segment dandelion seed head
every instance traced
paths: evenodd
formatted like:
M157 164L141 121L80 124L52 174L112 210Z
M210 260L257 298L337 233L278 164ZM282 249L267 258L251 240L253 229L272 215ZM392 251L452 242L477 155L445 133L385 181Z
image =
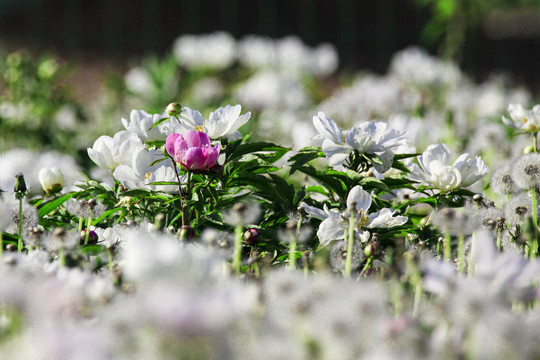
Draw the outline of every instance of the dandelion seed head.
M493 172L490 179L490 186L492 190L496 193L501 195L514 193L520 190L520 188L515 182L512 175L512 167L511 162L500 167Z
M504 208L504 213L507 220L509 224L514 225L519 224L523 224L526 218L532 216L532 198L526 193L522 193L513 196L509 199Z
M536 186L540 186L540 154L536 153L530 153L519 156L514 162L511 169L511 175L513 180L518 187L524 189L529 189Z
M343 271L345 269L345 265L348 251L348 246L347 241L341 240L339 241L335 241L331 249L330 256L330 265L335 269L339 271ZM351 265L352 270L356 270L360 265L364 256L363 250L358 242L354 242L352 248Z

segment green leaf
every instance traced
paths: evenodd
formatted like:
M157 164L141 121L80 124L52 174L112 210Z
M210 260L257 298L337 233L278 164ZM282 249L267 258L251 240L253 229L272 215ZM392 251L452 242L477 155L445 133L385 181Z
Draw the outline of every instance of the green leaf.
M373 177L365 177L360 181L359 185L361 185L366 189L374 189L374 188L382 190L388 192L392 191L391 190L385 183L378 179Z
M149 185L179 185L179 183L178 182L170 181L155 181L157 182L153 182L146 184Z
M38 212L38 216L41 218L47 215L59 207L65 202L78 193L73 192L64 195L60 197L54 199L44 204L39 208Z
M86 245L88 246L84 246L81 250L83 254L88 255L97 255L103 252L103 247L99 245Z
M155 165L167 159L168 159L168 157L164 157L159 159L158 159L154 161L149 165L150 167Z
M168 117L164 117L166 118L162 118L157 121L148 129L146 130L148 131L152 130L154 128L165 121L169 120L170 118Z
M288 162L291 164L290 175L297 171L299 167L317 158L323 157L325 156L319 147L315 147L309 146L311 147L305 147L300 150L299 153L289 158Z
M239 158L246 154L259 152L264 151L273 151L278 152L284 154L292 148L286 148L272 143L266 142L254 142L252 143L244 143L237 146L229 156L226 161L230 161Z
M116 212L121 210L120 206L119 208L116 208L110 209L106 211L98 218L92 221L92 225L94 225L94 226L101 222L102 220L109 217Z
M150 190L146 189L133 189L131 190L127 190L119 194L120 196L124 196L135 197L142 195L148 195L150 194Z

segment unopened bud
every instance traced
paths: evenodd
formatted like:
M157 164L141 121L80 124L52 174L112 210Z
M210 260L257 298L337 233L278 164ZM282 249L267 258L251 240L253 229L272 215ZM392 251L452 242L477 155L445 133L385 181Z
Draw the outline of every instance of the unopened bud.
M166 111L167 115L172 117L175 116L179 115L181 113L182 107L179 103L175 102L171 103L167 106Z
M23 173L19 173L15 175L16 179L16 182L14 188L16 198L20 200L21 199L25 196L26 196L27 191L27 187L25 181Z
M42 168L39 172L38 177L41 185L46 194L50 195L57 193L61 191L64 185L64 176L61 170L57 167L53 167L51 168Z
M187 225L183 225L178 232L178 237L179 235L180 240L184 240L187 241L192 240L195 236L195 230L191 227Z
M90 244L97 244L98 240L98 236L96 232L91 230L87 230L85 229L81 231L80 238L80 243L85 245Z
M244 234L244 239L248 245L253 245L259 242L262 236L259 230L254 228L249 228L251 229L246 230Z

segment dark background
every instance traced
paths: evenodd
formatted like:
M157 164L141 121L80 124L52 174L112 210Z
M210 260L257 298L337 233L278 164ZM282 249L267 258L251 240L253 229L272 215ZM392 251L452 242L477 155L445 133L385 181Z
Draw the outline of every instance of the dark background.
M428 7L420 8L411 0L160 0L0 0L0 39L5 43L28 47L38 50L50 50L69 57L99 56L112 61L120 61L134 55L159 54L169 51L172 43L179 35L189 33L206 33L223 29L238 38L247 34L267 35L274 38L297 33L309 46L329 41L338 47L342 69L367 69L385 73L392 54L408 45L420 44L436 55L440 42L422 43L421 33L432 14ZM513 74L517 80L537 90L540 77L540 36L536 34L492 37L481 25L469 32L459 59L461 67L479 80L494 70L502 70Z

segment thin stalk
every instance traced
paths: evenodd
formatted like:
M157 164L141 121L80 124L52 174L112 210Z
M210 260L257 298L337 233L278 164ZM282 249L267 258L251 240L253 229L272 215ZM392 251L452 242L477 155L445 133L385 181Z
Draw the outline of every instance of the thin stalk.
M458 250L458 271L463 274L465 271L465 251L464 236L463 234L459 234L458 239L458 247L457 252Z
M537 136L538 132L534 132L533 134L532 132L533 142L533 151L536 152L538 151L537 144Z
M299 219L297 222L297 224L295 232L289 244L289 268L292 269L296 269L296 257L297 245L297 241L301 226L302 220L302 216L300 215Z
M451 236L447 234L446 234L443 241L443 249L444 259L448 261L450 261L452 256L451 241Z
M0 230L0 257L2 257L3 253L3 231Z
M349 227L347 232L345 233L347 241L347 252L345 266L343 273L344 278L350 278L352 269L352 256L354 237L354 233L355 219L354 212L351 213L349 220Z
M87 223L86 229L84 242L84 246L86 246L88 243L90 232L90 228L92 221L92 216L89 216Z
M179 176L177 167L175 162L171 157L171 160L173 164L173 169L174 169L178 184L178 189L180 198L181 216L182 222L182 226L185 226L184 214L184 210L183 193L182 191L180 178Z
M533 259L537 257L538 253L538 229L537 208L537 204L536 191L534 187L531 189L532 205L532 209L533 231L533 238L529 248L530 256L528 257ZM535 138L536 140L536 135Z
M19 219L18 230L18 246L17 248L19 253L21 253L23 248L22 232L23 214L23 198L19 198L19 216L18 221Z
M233 269L238 276L241 272L241 257L243 232L242 231L243 226L239 223L235 228L234 246Z
M297 244L296 237L293 237L290 242L289 245L289 268L292 269L296 269L296 254Z
M474 269L474 262L473 264L475 244L476 234L477 233L473 232L471 238L471 243L470 247L469 256L467 267L467 273L468 277L471 277L473 275Z

